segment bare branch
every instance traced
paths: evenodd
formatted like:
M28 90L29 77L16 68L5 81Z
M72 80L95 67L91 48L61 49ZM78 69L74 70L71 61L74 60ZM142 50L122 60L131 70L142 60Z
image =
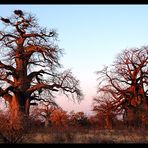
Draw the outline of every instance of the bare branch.
M5 68L3 69L10 70L11 72L15 72L15 68L13 66L7 65L5 64L0 61L0 68Z
M13 39L17 39L17 36L10 34L6 34L2 35L2 37L0 39L0 41L4 40L6 37L13 38Z
M49 85L42 83L39 84L35 85L28 89L27 92L27 93L31 93L37 90L44 89L42 88L47 89L54 91L59 91L53 87L57 87L58 89L58 85L55 84Z

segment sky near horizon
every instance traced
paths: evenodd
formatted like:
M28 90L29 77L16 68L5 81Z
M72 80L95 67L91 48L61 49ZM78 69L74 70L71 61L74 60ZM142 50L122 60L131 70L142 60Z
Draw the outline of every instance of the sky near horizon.
M26 4L28 5L0 5L0 16L5 17L10 16L15 9L20 9L24 11L29 12L37 16L39 25L44 27L56 29L59 35L58 37L59 41L58 46L64 50L65 55L61 58L61 62L66 70L67 69L70 68L76 78L80 80L80 85L82 90L84 94L84 100L80 104L74 103L66 98L57 98L56 100L63 109L69 111L73 110L78 111L83 111L87 114L91 114L90 110L92 109L92 98L96 95L97 83L97 76L95 72L102 69L104 64L105 65L113 64L112 63L118 53L127 48L140 47L148 44L148 5L32 5Z

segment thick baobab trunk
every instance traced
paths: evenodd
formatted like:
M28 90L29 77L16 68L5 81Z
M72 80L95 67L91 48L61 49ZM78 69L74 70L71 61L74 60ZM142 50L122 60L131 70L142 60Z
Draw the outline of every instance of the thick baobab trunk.
M146 128L148 125L148 105L146 99L146 97L143 101L142 107L141 120L141 126L142 128Z
M135 128L140 127L141 123L140 117L141 113L139 109L140 108L128 107L126 110L126 112L124 118L125 123L129 129L130 128L132 127Z
M143 124L144 119L146 116L148 110L145 96L144 95L144 89L141 87L140 86L138 90L137 88L137 92L133 87L132 89L132 93L133 91L134 95L131 99L129 105L126 109L126 117L125 115L126 119L125 118L127 125L127 126L132 127L140 128L144 126L144 122Z
M29 97L28 99L25 93L27 89L27 82L26 84L27 78L27 64L26 59L23 59L25 58L21 56L24 51L23 52L23 47L20 45L23 43L23 39L19 38L21 39L17 41L19 42L20 46L18 46L18 52L16 52L16 57L19 57L16 60L16 70L17 76L18 77L14 78L14 82L17 89L15 92L15 93L11 102L10 109L12 113L13 116L14 114L14 118L17 118L18 115L18 118L20 113L23 116L28 116L29 114L29 108L30 106L29 101Z
M12 99L9 105L10 111L10 117L12 121L17 120L17 119L19 116L19 105L17 97L14 95L12 98Z
M142 128L146 128L148 124L148 120L147 122L148 118L148 96L147 98L146 94L144 90L144 85L140 91L141 96L141 100L143 100L141 104L141 126Z
M13 96L11 101L10 104L10 116L12 120L12 121L21 120L24 118L27 118L29 114L29 105L28 100L20 96L22 95L18 94Z

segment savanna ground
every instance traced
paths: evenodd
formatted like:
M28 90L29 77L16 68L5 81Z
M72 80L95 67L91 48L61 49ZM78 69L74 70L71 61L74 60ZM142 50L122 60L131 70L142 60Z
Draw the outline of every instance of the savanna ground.
M119 143L125 143L123 144L130 143L141 143L148 144L148 131L143 129L132 129L112 130L108 130L88 129L81 128L77 129L69 129L65 128L61 129L55 128L57 129L47 128L41 128L37 130L32 130L23 136L22 144L23 143L39 143L43 144L45 143L50 144L55 143L75 143L73 144L82 143L102 143L106 144Z

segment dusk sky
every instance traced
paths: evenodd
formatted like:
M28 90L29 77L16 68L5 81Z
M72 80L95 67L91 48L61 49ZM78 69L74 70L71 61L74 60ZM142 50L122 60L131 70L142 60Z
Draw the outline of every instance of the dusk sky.
M73 110L78 111L83 111L88 114L90 113L92 102L92 98L96 95L97 83L97 75L94 73L104 67L102 66L112 64L112 63L118 53L127 48L140 47L144 45L148 45L148 5L31 5L0 5L0 16L5 17L10 16L15 9L20 9L24 11L29 12L36 15L40 26L50 28L56 29L59 35L59 42L58 44L60 48L64 49L65 54L61 58L61 62L66 70L67 69L70 68L76 78L80 80L80 85L82 90L84 94L84 100L80 104L74 103L66 98L57 98L56 100L63 109L69 111Z

